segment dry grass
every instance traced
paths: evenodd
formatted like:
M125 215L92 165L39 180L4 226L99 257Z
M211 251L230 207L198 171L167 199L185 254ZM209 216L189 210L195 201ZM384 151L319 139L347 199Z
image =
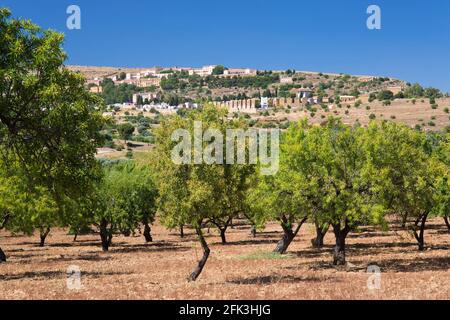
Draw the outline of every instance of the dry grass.
M312 225L305 225L290 248L288 256L282 257L270 253L280 236L280 228L274 224L269 226L255 238L250 237L248 226L237 226L228 232L229 245L220 245L217 233L210 234L207 239L211 246L212 253L204 271L196 283L187 283L186 278L202 254L192 230L187 230L187 237L182 241L177 234L157 225L153 229L154 243L145 244L142 236L114 238L114 245L109 253L101 253L98 235L80 236L78 242L74 243L64 230L54 230L49 237L45 248L38 248L38 237L14 236L4 232L0 233L1 248L8 254L9 262L0 266L0 299L7 299L450 299L450 234L440 218L431 222L426 233L427 250L420 253L413 239L404 231L397 229L385 232L365 227L359 234L351 233L348 240L348 253L349 268L334 268L330 263L333 237L330 232L325 239L325 247L320 250L312 249L310 243L315 231ZM82 289L78 291L68 290L66 286L66 270L71 265L79 266L82 271ZM365 268L370 264L377 264L382 270L382 285L380 290L368 290L367 285L368 275Z
M363 104L357 108L352 106L348 109L345 105L340 108L334 106L333 110L327 112L321 109L320 106L315 106L317 111L312 119L309 111L305 109L301 110L293 110L289 113L285 113L286 109L280 109L276 114L269 117L259 116L254 118L263 120L266 119L287 119L291 121L295 121L305 117L312 123L320 123L326 120L328 116L340 117L345 124L353 125L357 120L364 126L370 122L370 115L374 114L377 120L387 120L406 124L411 127L424 124L424 129L432 131L441 130L450 124L450 114L445 112L445 108L450 108L450 98L444 98L442 99L437 99L438 109L432 109L428 99L419 99L413 104L412 99L398 99L392 102L391 106L383 106L381 101L374 101L370 103ZM435 126L431 126L427 123L434 122ZM272 114L274 110L268 110ZM370 109L367 109L368 105Z

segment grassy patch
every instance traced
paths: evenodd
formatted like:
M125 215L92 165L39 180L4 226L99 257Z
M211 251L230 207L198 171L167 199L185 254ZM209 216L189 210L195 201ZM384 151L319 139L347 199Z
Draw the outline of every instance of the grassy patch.
M281 254L272 252L262 251L257 251L246 255L242 255L238 256L238 259L245 260L272 260L285 259L289 259L294 258L294 255L290 254Z

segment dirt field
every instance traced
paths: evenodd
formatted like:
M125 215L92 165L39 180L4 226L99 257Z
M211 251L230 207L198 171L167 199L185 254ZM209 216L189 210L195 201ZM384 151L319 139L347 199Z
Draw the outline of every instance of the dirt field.
M187 230L187 237L182 242L178 235L159 226L153 228L154 243L145 244L142 236L114 238L114 245L109 253L102 253L98 235L80 236L76 244L64 230L53 231L49 237L45 248L38 248L38 237L12 236L4 232L0 234L1 246L8 256L10 262L0 265L0 299L7 299L450 299L450 235L441 219L435 219L429 225L426 234L427 250L419 254L415 241L404 231L396 229L385 233L368 227L359 234L351 233L348 239L348 267L337 269L330 265L333 236L330 232L325 239L325 247L320 250L312 249L310 243L314 230L312 225L306 225L289 249L289 254L282 257L270 253L280 236L280 228L275 224L268 227L255 238L250 237L248 226L237 226L228 232L229 245L221 245L215 231L206 238L211 245L212 253L203 273L196 283L186 283L186 277L194 267L201 254L201 250L191 230ZM72 265L80 267L82 288L78 290L68 290L67 285L67 268ZM375 264L381 268L381 289L369 290L367 286L368 279L367 266Z

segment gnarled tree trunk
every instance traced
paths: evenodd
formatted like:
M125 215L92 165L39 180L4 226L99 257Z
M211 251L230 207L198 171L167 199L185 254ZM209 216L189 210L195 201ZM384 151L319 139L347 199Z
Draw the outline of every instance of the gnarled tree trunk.
M0 225L0 230L2 230L6 225L9 219L9 214L7 214L4 219ZM0 247L0 263L6 262L6 256L2 249Z
M40 231L40 247L44 247L45 245L45 241L47 237L50 232L50 228L48 227L46 228L41 228Z
M180 238L184 238L184 227L182 226L180 226Z
M446 225L448 229L449 232L450 230L450 223L448 218L448 214L447 213L444 217L444 220Z
M208 259L210 252L210 250L202 232L201 227L196 227L196 231L203 250L203 256L201 260L199 261L197 266L190 276L189 275L188 280L189 282L194 281L198 278L202 271Z
M277 244L277 245L273 252L275 253L284 254L295 237L298 233L301 227L307 219L306 217L301 221L299 223L294 232L292 228L292 227L289 226L287 219L285 216L283 216L281 225L283 229L283 236Z
M144 225L144 232L143 234L145 238L146 242L152 242L153 240L151 234L151 228L148 222L145 222Z
M345 226L342 230L341 227L341 223L337 224L333 224L333 229L335 236L336 243L335 246L333 256L333 264L339 266L344 265L346 264L345 249L345 245L346 237L350 231L350 227L346 221Z
M257 230L255 225L252 225L251 228L251 235L255 238L256 238Z
M108 228L108 221L107 223L106 219L102 219L100 225L100 234L102 245L102 250L105 252L107 252L112 242L112 227L109 231Z
M408 213L405 213L402 218L402 228L405 228L406 226L406 225L408 218Z
M228 228L219 228L221 240L222 244L226 244L227 243L226 238L226 229Z
M6 262L7 261L6 256L2 249L0 247L0 263Z
M425 249L424 242L424 235L427 217L428 217L428 213L424 213L418 217L415 222L414 233L415 238L418 242L418 247L419 251L423 251ZM417 226L419 226L419 233L417 233Z
M220 235L222 244L226 244L227 243L226 238L226 232L228 228L232 223L232 218L230 218L226 221L216 220L212 220L209 222L216 226L219 230Z
M316 222L315 224L316 228L316 238L312 239L311 242L313 247L316 248L322 248L324 243L324 238L329 228L329 224L322 224L322 225Z

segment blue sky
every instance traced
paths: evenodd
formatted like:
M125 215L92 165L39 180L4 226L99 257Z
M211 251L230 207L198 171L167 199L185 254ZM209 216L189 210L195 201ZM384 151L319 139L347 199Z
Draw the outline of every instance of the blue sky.
M281 69L294 68L298 70L390 76L450 91L450 0L369 0L223 0L70 0L0 0L0 5L11 8L14 16L29 18L41 26L66 33L65 49L69 55L68 64L86 65L142 67L159 66L199 66L209 64L223 64L229 67L249 67L261 69ZM67 30L66 25L66 8L73 3L81 7L82 30ZM367 15L366 10L370 4L380 5L382 12L382 30L368 30L366 26Z

